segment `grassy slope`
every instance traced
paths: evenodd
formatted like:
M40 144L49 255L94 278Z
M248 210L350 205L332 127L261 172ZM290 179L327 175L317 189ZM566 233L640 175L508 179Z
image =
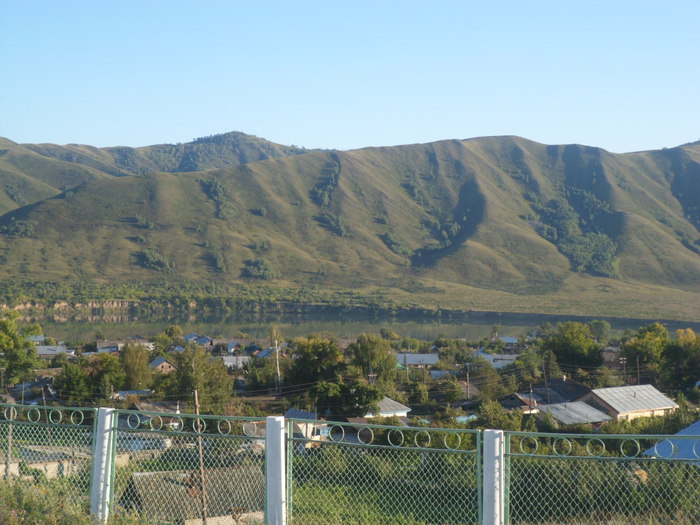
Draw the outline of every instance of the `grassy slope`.
M407 303L451 308L692 319L700 317L700 255L688 248L700 238L694 222L693 200L682 195L700 191L697 168L700 147L692 146L666 151L619 155L581 146L546 146L512 136L340 152L301 152L263 143L242 143L238 135L179 147L179 153L143 148L118 152L81 146L5 146L9 151L0 157L3 180L26 180L37 205L20 207L0 191L1 223L26 217L35 224L32 236L21 238L0 237L0 254L6 258L3 274L18 278L52 280L77 278L105 282L160 279L165 274L142 267L144 248L157 252L173 266L168 279L241 283L246 260L264 257L280 274L273 286L350 289ZM606 279L571 271L568 259L536 232L536 215L531 202L548 202L573 185L591 192L615 211L607 232L618 242L621 279ZM129 175L126 170L147 172L157 159L160 167L184 166L183 156L189 149L191 166L223 164L227 166L202 172ZM336 163L340 166L337 184L330 187L328 205L322 207L311 195ZM217 204L205 193L206 183L216 179L225 190L229 218L217 218ZM349 234L341 238L324 225L323 214L341 217ZM439 231L460 220L463 228L444 246ZM241 165L258 154L276 158ZM217 253L225 262L225 271L215 265ZM406 254L420 250L424 255L411 258ZM265 240L270 249L255 251ZM59 193L73 183L69 196ZM402 249L386 242L388 234Z

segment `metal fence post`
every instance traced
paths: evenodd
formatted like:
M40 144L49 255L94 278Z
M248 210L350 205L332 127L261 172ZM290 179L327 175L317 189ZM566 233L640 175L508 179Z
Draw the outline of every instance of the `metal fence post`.
M285 418L280 416L268 416L266 420L266 443L265 452L266 486L265 525L286 525L286 456L285 452L286 446Z
M98 523L106 523L108 519L111 505L111 497L112 471L114 467L113 445L116 408L98 408L97 423L95 430L90 498L91 504L91 512Z
M503 430L485 430L483 434L484 439L483 445L483 525L504 525L504 505L505 483L505 458L504 435Z

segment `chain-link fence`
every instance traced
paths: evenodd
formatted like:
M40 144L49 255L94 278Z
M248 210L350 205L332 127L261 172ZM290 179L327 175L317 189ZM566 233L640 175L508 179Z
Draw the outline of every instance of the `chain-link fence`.
M149 523L200 523L235 524L263 523L265 495L265 420L238 417L200 416L184 414L126 411L118 411L116 420L114 460L116 466L112 502L113 514L132 514Z
M601 524L690 525L700 523L700 439L692 436L658 436L543 434L508 432L506 438L506 522L519 525L540 524Z
M33 490L37 497L60 506L65 514L89 515L90 507L91 469L96 408L65 408L0 404L0 482L4 488L13 487Z
M288 522L299 525L332 524L354 525L377 524L425 525L471 524L480 522L480 467L481 435L479 431L331 423L320 421L288 419Z

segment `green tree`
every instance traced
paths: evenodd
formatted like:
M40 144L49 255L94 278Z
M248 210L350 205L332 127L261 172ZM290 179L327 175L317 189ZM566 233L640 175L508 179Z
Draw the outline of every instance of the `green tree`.
M604 320L592 320L587 323L593 335L597 342L601 344L607 344L610 338L611 326L609 322Z
M559 364L568 366L579 367L599 367L602 363L602 351L589 326L578 322L566 322L557 324L557 331L545 339L542 344L542 350L551 351L556 357Z
M626 341L622 347L622 356L626 358L629 368L636 367L645 368L645 374L654 384L658 378L661 371L661 366L663 353L670 341L670 339L667 329L659 323L653 323L645 327L640 328L635 335Z
M322 381L334 382L338 380L345 367L344 357L336 340L321 334L317 334L302 338L296 338L293 342L293 364L287 378L287 383L291 385L313 384Z
M363 378L368 378L372 375L376 375L376 380L381 383L393 381L396 375L397 366L396 355L392 349L387 339L382 338L380 335L370 334L362 334L357 338L356 342L351 344L348 349L352 356L352 364L356 366L361 370L361 374Z
M204 412L217 412L221 413L232 395L232 379L222 361L210 359L210 355L205 349L198 346L193 346L178 354L176 360L177 370L173 373L174 379L169 385L171 395L178 396L185 400L192 399L193 390L197 390L200 404L200 409Z
M64 367L62 373L57 379L57 387L62 398L70 403L79 405L83 405L91 398L90 383L90 379L86 370L78 363L67 363Z
M30 379L33 374L33 370L38 367L35 347L28 337L40 333L39 325L32 325L22 330L16 325L17 313L8 311L0 316L0 352L2 356L0 362L5 371L6 382L17 383Z
M480 356L476 356L470 365L471 382L479 391L479 398L486 400L491 400L496 399L505 394L499 373L487 360Z
M103 353L95 356L88 362L88 373L91 379L92 387L93 391L99 391L105 399L109 399L114 392L120 389L124 382L125 378L125 372L119 358L115 355L107 353Z
M669 342L663 350L661 380L666 390L672 392L680 391L689 393L700 378L700 337L691 329L677 330L677 336L675 340Z
M321 382L313 390L317 400L316 404L319 415L329 415L336 418L355 417L363 417L369 413L376 412L378 403L383 397L381 391L376 387L360 381L350 383L338 383Z
M497 429L514 431L518 431L522 430L523 420L523 412L519 410L507 410L496 401L490 400L485 402L479 407L477 423L480 427L491 429Z
M124 345L120 354L120 358L125 374L125 388L128 390L139 390L146 389L151 385L152 379L152 374L149 365L149 350L143 345L129 343Z

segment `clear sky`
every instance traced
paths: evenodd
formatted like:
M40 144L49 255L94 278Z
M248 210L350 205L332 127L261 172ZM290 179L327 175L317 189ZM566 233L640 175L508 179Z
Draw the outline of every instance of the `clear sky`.
M340 1L180 0L0 0L0 135L18 142L80 143L105 146L185 142L197 137L236 130L281 143L310 147L348 149L490 135L517 135L548 144L581 143L621 152L669 147L700 139L700 1L650 1L348 0Z

